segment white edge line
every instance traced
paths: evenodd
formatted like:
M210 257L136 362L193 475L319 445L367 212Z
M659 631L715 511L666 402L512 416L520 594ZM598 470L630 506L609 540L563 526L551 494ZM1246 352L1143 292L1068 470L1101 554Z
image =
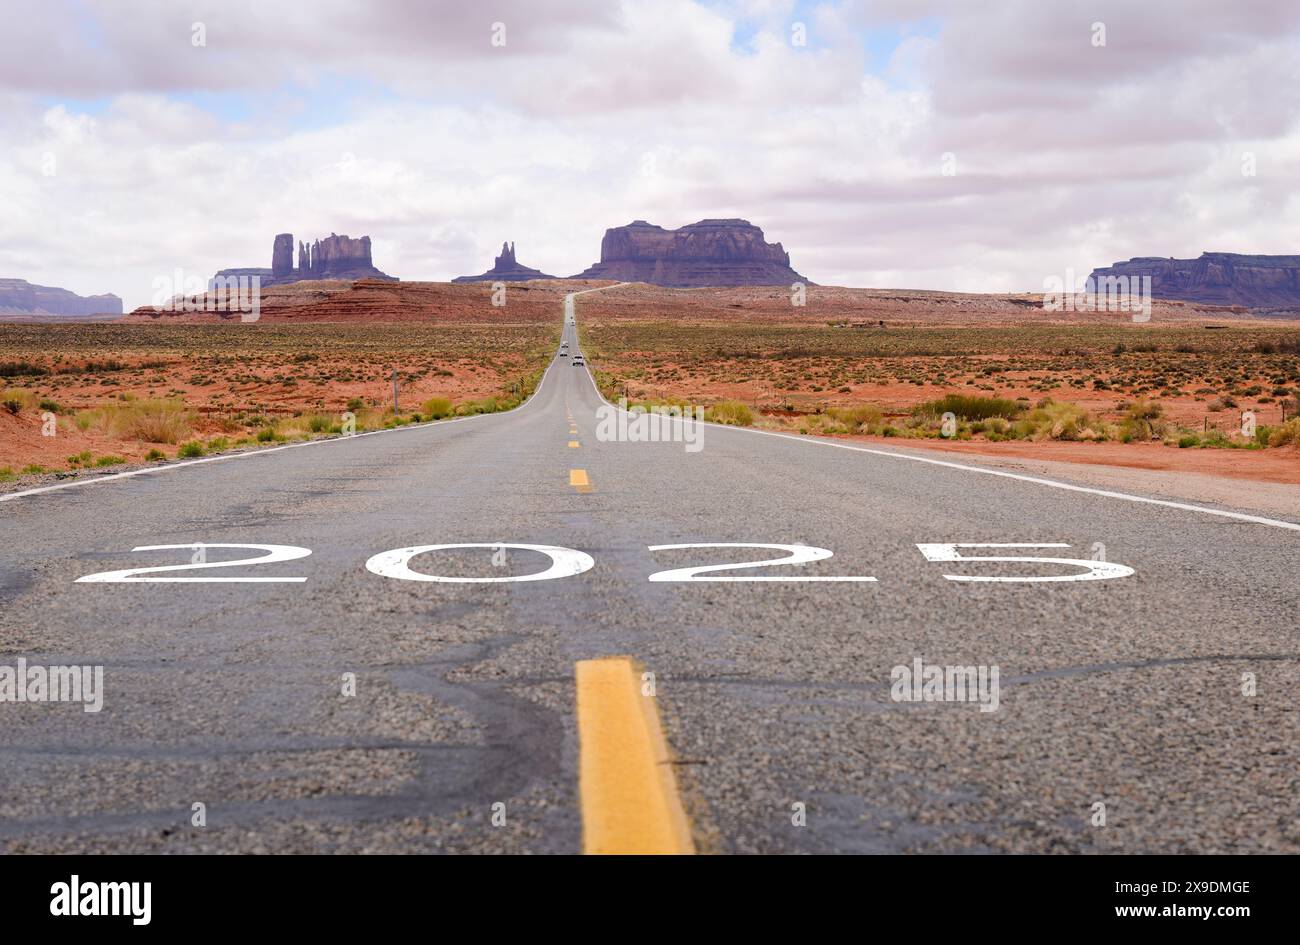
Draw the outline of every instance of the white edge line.
M911 461L1047 486L1064 490L1089 494L1136 503L1153 505L1186 511L1196 512L1294 531L1300 531L1300 524L1254 515L1082 486L1039 477L980 467L874 448L856 446L813 437L801 436L715 423L708 421L693 421L730 431L784 439L804 444L835 448ZM622 409L605 399L599 390L589 368L585 368L599 400L618 411ZM687 423L683 418L668 417L678 423Z
M0 503L28 496L108 482L143 475L161 473L201 464L241 459L256 456L262 456L288 449L346 442L373 435L403 432L435 426L444 426L454 423L508 415L524 409L533 401L541 390L552 366L559 360L553 356L537 386L527 400L511 410L443 420L430 421L398 427L292 443L274 447L237 452L143 468L114 474L101 475L93 479L86 479L3 494L0 494Z

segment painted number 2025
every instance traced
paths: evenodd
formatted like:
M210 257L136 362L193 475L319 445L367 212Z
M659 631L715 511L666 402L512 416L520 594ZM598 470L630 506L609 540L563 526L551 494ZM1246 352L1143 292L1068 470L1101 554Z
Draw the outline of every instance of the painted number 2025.
M366 560L367 571L398 580L447 583L506 583L550 580L580 574L594 568L595 560L583 551L553 545L514 543L454 543L413 546L382 552ZM189 551L196 557L190 564L143 567L96 573L76 579L80 583L305 583L306 577L195 575L199 571L248 565L262 565L303 559L313 552L300 546L263 544L193 543L135 547L133 551ZM927 561L941 563L1059 566L1064 573L1008 575L942 574L947 580L958 582L1032 583L1103 580L1131 576L1134 569L1121 564L1091 559L1004 554L1009 549L1069 549L1068 543L920 543L916 546ZM697 549L766 549L785 553L783 557L682 567L654 572L647 577L650 582L790 582L877 582L877 577L861 575L803 575L799 574L741 575L722 573L746 569L799 566L829 559L834 553L828 549L798 544L715 542L647 546L651 552ZM549 567L529 574L485 577L439 575L413 569L411 560L425 553L485 548L494 551L533 551L549 557ZM256 556L206 562L207 549L231 549L262 552ZM980 549L996 553L966 554L967 550Z

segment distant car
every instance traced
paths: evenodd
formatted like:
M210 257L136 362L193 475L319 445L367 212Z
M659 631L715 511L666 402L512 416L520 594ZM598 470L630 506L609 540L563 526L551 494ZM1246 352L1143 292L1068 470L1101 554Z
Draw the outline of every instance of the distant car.
M562 349L559 353L560 358L561 357L569 357L568 352Z
M585 362L581 355L574 357L571 363L575 366L584 366Z

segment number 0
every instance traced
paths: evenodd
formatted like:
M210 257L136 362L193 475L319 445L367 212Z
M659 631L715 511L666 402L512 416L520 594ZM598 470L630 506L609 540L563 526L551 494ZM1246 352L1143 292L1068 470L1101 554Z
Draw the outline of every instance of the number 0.
M491 543L464 543L427 545L396 549L376 554L366 562L366 568L373 573L386 577L404 580L453 583L499 583L549 580L583 573L594 566L594 558L582 552L558 546L529 544ZM551 558L551 565L544 571L525 575L490 577L453 577L427 574L414 571L409 564L412 558L427 552L460 549L464 548L529 550L542 553Z

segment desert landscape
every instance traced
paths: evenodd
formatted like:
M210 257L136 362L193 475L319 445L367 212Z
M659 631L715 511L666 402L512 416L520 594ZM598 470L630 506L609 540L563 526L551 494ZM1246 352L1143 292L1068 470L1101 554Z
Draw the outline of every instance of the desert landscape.
M0 324L0 480L18 483L235 449L340 434L351 413L355 431L507 409L520 403L533 389L557 342L560 289L542 285L511 287L508 306L493 307L490 286L399 283L302 282L266 289L260 321L245 323L227 313L143 310L112 324ZM399 407L393 405L393 371L397 372Z
M712 419L793 433L898 440L925 447L1145 468L1183 469L1272 482L1300 483L1300 326L1235 307L1157 299L1149 322L1134 322L1126 313L1046 311L1040 294L987 295L809 286L799 306L784 286L677 288L596 280L513 281L494 305L492 284L325 280L273 285L263 290L259 319L245 324L236 313L203 311L204 297L172 310L144 307L109 325L0 325L0 425L0 476L9 482L339 433L349 410L359 430L509 408L530 392L556 343L561 300L568 291L607 286L584 301L580 333L603 394L645 405L675 403L705 406ZM399 409L393 410L392 371L398 371ZM1254 433L1242 433L1244 413L1253 414Z
M1043 311L1041 297L808 288L805 306L792 307L789 292L774 288L675 290L628 285L596 294L585 304L581 332L604 395L646 405L668 403L711 406L714 419L792 433L893 440L924 447L1068 462L1185 470L1274 482L1300 483L1298 392L1300 388L1300 327L1216 306L1157 300L1149 322L1135 323L1126 315L1100 312L1058 313ZM1254 434L1242 434L1242 415L1253 414ZM955 423L945 432L943 414L952 413Z

